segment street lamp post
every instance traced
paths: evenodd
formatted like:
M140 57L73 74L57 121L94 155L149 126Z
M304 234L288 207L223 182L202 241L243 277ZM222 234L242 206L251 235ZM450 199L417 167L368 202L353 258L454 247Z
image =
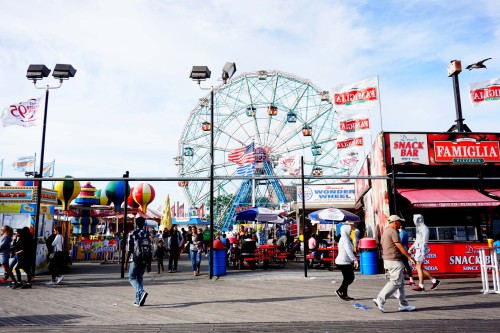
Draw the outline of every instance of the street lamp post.
M211 280L213 277L213 271L214 264L213 260L214 256L213 250L214 238L214 91L213 86L210 88L202 88L200 84L211 76L211 72L207 66L193 66L190 76L192 80L197 82L201 89L206 90L210 89L211 93L210 94L210 197L209 201L210 217L210 254L209 277ZM222 79L224 84L233 76L236 71L236 67L235 63L227 62L222 69Z
M38 240L38 228L41 209L42 183L43 176L44 154L45 146L46 126L48 105L49 93L49 89L57 89L61 87L64 79L66 80L75 75L76 71L70 64L56 64L52 76L59 80L59 85L51 87L47 85L44 87L40 87L36 84L38 80L42 80L50 74L51 70L44 65L35 65L31 64L28 68L26 76L29 80L32 80L36 89L45 89L45 99L43 123L40 160L38 173L35 173L35 177L40 179L37 186L37 195L35 219L34 234L34 253L32 263L32 274L35 275L36 267L36 255Z
M452 60L448 67L448 76L453 78L454 98L455 102L456 116L456 124L451 127L447 132L452 132L456 130L458 132L471 132L467 125L463 123L465 119L464 119L462 115L462 111L460 93L459 81L458 74L462 71L461 60Z

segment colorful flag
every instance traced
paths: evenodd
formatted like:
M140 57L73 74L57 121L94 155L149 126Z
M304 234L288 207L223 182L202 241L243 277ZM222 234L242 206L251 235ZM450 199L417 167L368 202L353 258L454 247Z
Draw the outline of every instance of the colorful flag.
M202 204L197 210L197 216L200 217L204 217L205 215L204 211L205 209L204 204Z
M172 217L176 217L176 213L175 204L171 206L171 215Z
M469 94L473 108L481 104L494 103L500 102L500 77L495 79L469 84Z
M332 88L333 96L333 102L336 109L349 109L362 108L379 107L379 94L378 81L377 76L350 84L345 84L337 85Z
M38 98L32 98L26 101L17 103L18 104L12 104L4 108L0 119L2 123L3 127L14 125L28 127L37 125L37 121L42 99L43 99L43 96Z
M179 217L183 217L185 216L184 211L184 204L183 204L179 206L178 215Z
M234 149L228 156L228 161L233 162L241 166L247 164L251 162L255 162L254 143L251 143L251 144L245 147Z
M22 172L34 170L35 158L35 156L20 156L22 157L18 157L16 161L12 163L13 168L18 171L22 171Z
M240 166L237 167L237 174L241 176L253 176L255 173L255 164L256 163L253 162Z
M284 156L279 158L278 163L278 167L280 168L290 175L295 176L299 175L300 173L300 165L299 156L295 155L293 156Z
M43 167L43 171L42 173L44 177L53 177L54 175L55 160L54 160L51 162L44 163Z
M369 111L361 111L356 113L348 112L338 112L339 126L342 135L352 137L356 136L360 136L366 134L370 134L370 120Z

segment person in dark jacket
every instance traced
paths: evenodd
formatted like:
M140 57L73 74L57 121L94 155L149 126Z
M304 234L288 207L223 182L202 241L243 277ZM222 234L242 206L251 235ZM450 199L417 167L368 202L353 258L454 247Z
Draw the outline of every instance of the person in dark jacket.
M31 266L34 258L34 251L33 236L30 231L29 227L25 227L21 230L20 237L20 247L15 253L18 258L18 263L15 269L17 277L18 282L21 283L22 281L20 269L24 270L27 276L27 282L22 285L21 289L27 289L31 288L32 277L31 270Z

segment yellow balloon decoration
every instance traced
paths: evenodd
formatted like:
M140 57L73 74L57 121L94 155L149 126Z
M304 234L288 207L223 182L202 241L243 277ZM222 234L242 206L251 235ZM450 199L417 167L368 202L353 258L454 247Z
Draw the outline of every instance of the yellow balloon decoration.
M56 181L54 185L54 189L57 193L58 197L61 201L63 210L65 211L69 210L69 206L72 200L76 198L79 194L81 190L81 186L79 182L70 180L63 181ZM65 178L73 178L70 176L65 176Z

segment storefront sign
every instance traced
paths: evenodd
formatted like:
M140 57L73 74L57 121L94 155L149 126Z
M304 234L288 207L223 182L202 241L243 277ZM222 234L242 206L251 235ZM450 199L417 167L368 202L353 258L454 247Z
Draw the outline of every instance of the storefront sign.
M354 204L355 202L354 184L335 184L333 185L311 185L305 186L305 196L304 201L307 203L311 202L322 203L327 203L331 202L333 204L341 202L346 203L350 203ZM302 201L302 190L301 186L297 186L297 193L298 201Z
M500 162L500 156L499 141L478 141L473 138L461 138L454 141L435 141L434 144L435 162L445 162L457 164L481 164L487 162Z
M37 195L37 186L6 186L4 187L0 187L0 203L36 203ZM57 193L56 191L43 188L42 190L41 203L55 205L57 204Z
M473 247L480 244L468 243L463 243L435 243L429 244L430 251L426 257L424 264L426 269L432 274L437 273L471 273L480 274L480 268L479 251ZM415 266L412 271L416 272ZM487 260L490 260L488 256Z
M394 160L394 164L398 164L410 162L428 165L429 163L428 153L427 136L426 134L403 133L399 134L389 134L391 156Z
M452 132L448 133L386 133L384 135L385 160L387 165L391 165L394 157L394 164L410 163L408 164L438 165L491 164L500 165L500 133L471 133L467 132L459 133Z

